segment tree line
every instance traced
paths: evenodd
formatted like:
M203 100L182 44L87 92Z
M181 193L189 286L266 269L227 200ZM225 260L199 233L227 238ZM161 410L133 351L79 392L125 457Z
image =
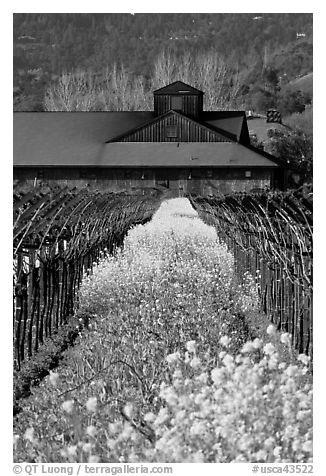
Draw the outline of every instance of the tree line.
M177 59L187 54L194 56L211 52L219 56L226 63L233 74L241 76L241 93L247 101L255 94L255 87L262 85L262 71L268 65L276 69L285 81L291 80L298 75L312 71L312 14L159 14L75 14L14 14L14 66L15 110L43 110L43 93L51 83L64 73L79 69L100 74L107 68L112 69L115 63L119 69L123 64L126 72L133 77L143 76L147 81L153 74L153 66L162 51L170 51ZM297 38L297 32L306 36Z

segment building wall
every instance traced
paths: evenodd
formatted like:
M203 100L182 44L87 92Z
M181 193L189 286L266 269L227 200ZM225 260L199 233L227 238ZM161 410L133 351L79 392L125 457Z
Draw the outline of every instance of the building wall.
M184 114L196 118L203 109L203 94L195 95L171 95L169 94L165 95L159 94L161 95L154 95L154 107L155 115L159 116L173 109L172 98L173 96L177 96L181 97L181 107L179 110Z
M268 169L210 169L206 168L180 169L164 168L150 169L124 169L66 168L53 167L49 168L14 168L14 179L32 186L44 182L82 188L87 187L94 189L114 191L144 189L157 186L172 190L176 196L188 193L206 195L219 193L227 193L269 188L273 186L273 171Z
M151 124L125 136L118 141L124 142L225 142L230 141L226 137L199 124L185 117L175 114L171 114Z

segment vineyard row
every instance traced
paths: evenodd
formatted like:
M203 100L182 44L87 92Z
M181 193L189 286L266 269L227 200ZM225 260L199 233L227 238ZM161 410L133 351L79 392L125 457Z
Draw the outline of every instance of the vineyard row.
M203 220L215 227L220 238L227 244L235 259L236 270L239 275L248 272L254 277L260 294L262 308L279 330L291 333L293 346L300 352L312 355L312 302L313 280L313 214L312 191L307 189L304 193L300 190L295 192L275 192L260 194L235 194L228 196L211 198L194 196L188 198Z
M73 314L76 308L76 295L83 276L91 270L94 263L106 252L110 253L117 247L121 245L128 230L134 225L148 221L159 205L160 199L154 196L139 196L135 195L92 192L85 190L53 188L35 190L25 193L14 193L13 237L14 241L14 356L15 366L18 371L23 361L38 351L40 345Z

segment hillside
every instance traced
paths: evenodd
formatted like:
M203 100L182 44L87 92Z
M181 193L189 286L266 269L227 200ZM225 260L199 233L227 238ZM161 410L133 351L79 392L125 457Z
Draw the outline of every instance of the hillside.
M265 118L262 117L258 118L259 117L248 120L248 127L250 136L255 135L258 141L264 143L268 140L268 131L271 129L276 129L282 131L286 131L289 129L284 124L274 123L267 123Z
M308 73L308 74L298 77L291 81L286 85L287 89L294 90L300 90L311 95L312 97L313 91L313 73Z
M151 75L155 61L162 51L169 51L178 56L188 53L193 56L209 51L226 61L232 74L240 76L243 87L240 96L244 97L250 93L254 85L263 85L262 71L266 68L273 68L284 83L312 71L312 14L193 14L189 13L179 14L28 14L14 14L14 108L21 110L41 110L45 91L49 84L54 81L64 72L70 72L79 69L101 74L105 68L112 68L114 64L122 65L131 76L141 75L146 82Z

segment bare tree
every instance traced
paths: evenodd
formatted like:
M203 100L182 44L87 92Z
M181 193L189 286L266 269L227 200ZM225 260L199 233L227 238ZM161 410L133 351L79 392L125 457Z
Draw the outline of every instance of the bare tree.
M147 85L143 76L131 76L123 66L119 68L115 65L111 68L107 68L102 76L97 76L89 72L78 71L70 74L66 73L61 76L57 83L51 85L47 90L44 102L45 109L51 111L97 111L152 110L152 91L175 81L180 80L204 91L204 106L205 110L228 109L235 108L240 85L239 77L232 73L225 61L213 53L199 54L193 57L188 52L182 56L178 56L170 52L163 51L158 57L153 67L152 76Z
M66 73L62 74L57 83L50 86L46 92L44 103L45 110L52 111L85 111L94 110L96 102L95 86L94 83L93 75L87 72L77 71L73 73Z
M193 86L205 92L204 99L204 106L206 110L219 109L230 109L235 107L240 85L238 76L234 76L223 59L212 53L202 54L193 57L188 53L180 57L178 57L170 52L164 52L160 54L155 63L152 81L153 88L160 87L175 81L180 80Z

